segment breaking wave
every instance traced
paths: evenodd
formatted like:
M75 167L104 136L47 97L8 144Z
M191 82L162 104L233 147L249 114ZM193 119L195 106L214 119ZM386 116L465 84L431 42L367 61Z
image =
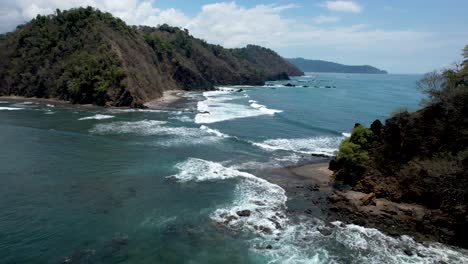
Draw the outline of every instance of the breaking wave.
M172 176L182 182L194 181L198 182L219 181L230 179L238 179L235 188L235 197L231 204L214 210L210 215L211 220L236 232L249 232L257 235L249 241L253 252L267 258L268 263L407 263L467 263L468 259L466 251L437 243L418 243L408 236L394 237L387 236L376 229L367 228L351 224L347 225L337 221L329 224L314 218L299 217L294 219L286 213L287 208L286 204L287 198L284 190L279 186L245 172L214 162L193 158L189 159L176 165L178 173Z
M321 137L306 138L290 139L272 139L266 140L262 142L253 142L252 144L265 150L270 151L279 151L277 150L288 151L303 154L312 154L319 155L334 156L340 145L344 137L319 136Z
M249 173L240 171L230 167L226 167L219 163L194 158L190 158L184 162L177 164L176 168L179 172L172 176L182 182L192 181L196 181L200 182L205 181L222 180L236 178L240 180L236 186L235 191L235 200L227 207L216 209L210 216L213 221L227 226L232 229L250 231L265 236L271 236L279 233L286 221L285 211L287 198L284 190L279 186L257 177Z
M270 109L263 105L256 103L250 105L246 105L239 102L232 102L240 99L245 100L246 98L243 93L227 91L225 90L221 90L215 91L204 92L203 94L206 99L198 102L197 107L198 113L195 118L195 123L202 124L212 123L235 119L266 115L273 115L282 111L280 110Z
M169 136L169 138L159 138L153 143L156 145L161 145L167 147L181 145L206 144L213 143L226 138L231 137L219 131L206 126L202 126L198 128L194 127L187 127L181 126L177 127L169 126L168 121L150 120L141 120L143 121L127 122L115 122L95 125L93 129L90 130L91 133L104 135L107 134L133 134L143 136Z
M86 120L101 120L114 118L116 116L107 115L97 114L93 116L84 117L79 119L77 119L81 121Z
M25 108L13 107L0 107L0 111L11 111L22 110Z

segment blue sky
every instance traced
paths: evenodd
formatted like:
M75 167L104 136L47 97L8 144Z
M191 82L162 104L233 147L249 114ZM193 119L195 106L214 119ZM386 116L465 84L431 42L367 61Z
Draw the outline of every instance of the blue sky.
M459 0L437 1L400 1L357 0L353 1L281 0L273 1L249 1L165 0L102 0L25 0L19 1L3 0L0 5L0 31L10 31L18 24L27 21L36 15L52 13L55 8L67 9L72 7L92 5L120 17L130 24L143 24L153 26L164 23L189 29L194 36L228 47L239 47L248 44L257 44L271 48L286 57L299 57L328 60L348 64L368 64L387 70L392 73L422 73L449 66L453 63L461 60L460 51L468 42L468 1Z

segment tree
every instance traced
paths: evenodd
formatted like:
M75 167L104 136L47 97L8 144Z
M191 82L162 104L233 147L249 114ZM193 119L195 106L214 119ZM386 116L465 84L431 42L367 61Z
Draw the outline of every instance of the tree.
M468 63L468 45L466 45L463 50L463 53L462 53L464 60L464 64L467 65Z

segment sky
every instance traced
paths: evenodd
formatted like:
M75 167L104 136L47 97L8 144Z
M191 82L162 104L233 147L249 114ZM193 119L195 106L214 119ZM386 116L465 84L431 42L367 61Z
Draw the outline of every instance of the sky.
M0 32L13 31L17 25L27 22L38 14L52 14L56 8L65 9L81 6L92 6L121 18L129 24L155 26L166 23L171 25L189 29L193 36L230 48L254 44L265 46L274 50L284 57L299 57L326 60L352 65L371 65L395 73L423 73L447 67L461 60L461 51L468 42L468 0L446 0L442 1L428 0L357 0L353 1L341 0L337 1L315 0L239 0L235 1L177 0L17 0L0 0Z

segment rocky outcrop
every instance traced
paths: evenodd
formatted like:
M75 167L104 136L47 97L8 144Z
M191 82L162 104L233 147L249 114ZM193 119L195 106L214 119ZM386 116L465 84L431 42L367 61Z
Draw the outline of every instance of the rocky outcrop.
M358 224L364 226L376 228L388 234L397 236L404 235L409 235L420 241L436 241L463 246L465 246L464 242L466 236L462 236L464 227L455 221L449 212L445 212L439 209L430 209L422 205L411 203L403 203L393 202L387 199L381 198L376 198L374 193L367 194L350 190L348 191L336 191L329 197L330 205L330 210L334 212L333 216L342 222Z
M429 95L430 101L425 103L426 107L412 113L405 110L396 113L382 124L379 120L374 121L369 128L356 124L350 137L343 142L335 160L328 166L333 170L336 181L346 185L353 191L343 192L332 197L330 201L337 211L345 211L344 215L351 215L363 222L378 225L383 229L403 230L432 237L439 241L467 248L468 222L468 103L468 63L463 68L427 75L419 84L420 88Z

